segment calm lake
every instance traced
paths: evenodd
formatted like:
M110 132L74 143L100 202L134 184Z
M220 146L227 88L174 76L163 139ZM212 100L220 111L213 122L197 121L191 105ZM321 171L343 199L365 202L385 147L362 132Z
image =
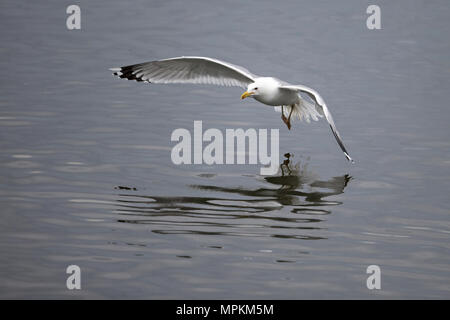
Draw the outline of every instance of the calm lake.
M214 2L180 1L76 1L81 9L81 30L67 30L67 2L55 1L32 2L7 0L0 3L0 220L0 299L86 299L389 299L450 298L450 102L450 7L448 1L376 1L381 9L381 30L369 30L366 25L368 1L226 1ZM272 76L316 89L325 99L355 165L347 162L324 119L310 123L295 121L290 132L273 109L251 99L241 100L241 88L194 85L152 85L114 78L108 68L183 55L210 56L243 66L258 75ZM280 165L290 153L290 173L260 176L261 165L175 165L171 160L171 132L180 127L192 132L195 120L201 120L204 129L279 129ZM81 270L81 290L67 290L67 266L76 264ZM381 268L381 290L368 290L366 268L372 264Z

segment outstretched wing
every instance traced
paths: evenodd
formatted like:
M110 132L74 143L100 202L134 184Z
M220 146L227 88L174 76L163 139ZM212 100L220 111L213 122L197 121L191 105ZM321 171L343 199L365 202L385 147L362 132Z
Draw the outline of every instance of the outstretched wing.
M117 76L130 80L143 81L153 83L183 83L206 84L212 84L226 86L236 86L246 88L257 77L244 68L225 62L216 59L205 57L185 56L148 62L116 68L109 69Z
M320 112L324 114L330 126L331 130L337 141L337 142L344 153L348 161L355 162L349 155L343 143L343 141L335 125L333 118L321 96L314 90L308 87L301 85L285 85L280 87L283 90L287 90L299 92L302 92L308 95L316 104Z

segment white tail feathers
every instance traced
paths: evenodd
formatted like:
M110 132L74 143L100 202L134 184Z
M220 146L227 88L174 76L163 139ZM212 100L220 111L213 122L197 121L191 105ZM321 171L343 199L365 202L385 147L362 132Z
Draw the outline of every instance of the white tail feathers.
M300 99L299 103L293 105L294 109L292 112L291 120L295 119L304 120L310 124L310 119L317 121L324 116L316 109L315 105L309 102L304 99ZM285 116L288 116L291 111L292 106L283 106ZM275 107L276 112L281 112L281 107Z

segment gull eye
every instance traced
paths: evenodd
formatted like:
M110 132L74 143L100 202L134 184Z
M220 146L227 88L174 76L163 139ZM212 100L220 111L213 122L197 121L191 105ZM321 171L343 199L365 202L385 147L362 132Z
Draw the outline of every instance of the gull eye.
M254 90L258 90L257 86L256 88L255 86Z

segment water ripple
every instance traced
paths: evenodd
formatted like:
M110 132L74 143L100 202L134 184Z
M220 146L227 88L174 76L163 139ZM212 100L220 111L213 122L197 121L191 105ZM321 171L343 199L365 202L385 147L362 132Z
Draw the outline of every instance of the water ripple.
M157 196L140 194L139 188L126 186L115 187L122 192L117 195L114 211L121 217L116 220L121 223L148 225L154 233L163 234L187 234L233 236L238 237L270 237L309 240L327 239L323 234L314 234L320 231L326 231L323 217L332 213L330 207L341 205L342 201L328 201L327 197L341 194L352 179L349 175L338 176L327 180L321 180L305 166L298 164L289 170L289 175L280 170L280 175L264 178L264 187L260 188L232 187L210 184L200 184L190 185L191 190L198 191L201 195L206 193L210 196ZM246 179L259 179L254 177L246 177Z

